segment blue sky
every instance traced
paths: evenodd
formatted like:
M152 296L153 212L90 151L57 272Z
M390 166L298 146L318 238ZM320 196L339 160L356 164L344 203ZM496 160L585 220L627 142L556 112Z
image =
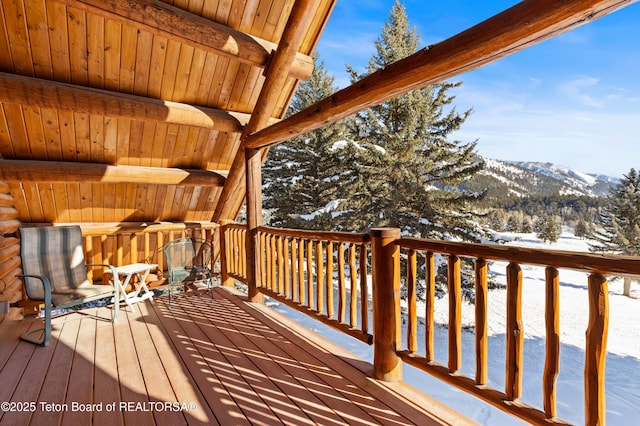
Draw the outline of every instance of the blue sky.
M474 71L463 74L452 80L463 82L462 86L450 92L456 96L455 105L458 110L473 108L474 112L453 137L467 143L478 138L478 153L494 159L550 162L590 173L597 173L620 177L632 168L640 169L640 3L635 3L596 21L517 53ZM350 84L345 65L349 64L362 73L374 51L374 44L395 0L339 0L317 48L329 74L335 78L335 84L341 88ZM516 1L404 0L410 22L421 36L421 47L444 40L516 3Z

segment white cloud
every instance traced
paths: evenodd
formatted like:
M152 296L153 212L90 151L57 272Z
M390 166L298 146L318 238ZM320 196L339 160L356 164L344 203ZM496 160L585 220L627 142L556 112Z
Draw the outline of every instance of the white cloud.
M559 87L559 91L570 99L583 105L598 108L602 108L604 105L603 99L597 97L590 93L588 93L589 89L598 88L596 87L599 83L600 79L592 77L582 77L568 81Z

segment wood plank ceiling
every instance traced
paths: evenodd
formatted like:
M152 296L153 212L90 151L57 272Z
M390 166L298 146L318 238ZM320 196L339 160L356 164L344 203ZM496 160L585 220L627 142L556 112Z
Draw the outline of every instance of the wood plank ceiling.
M298 81L311 75L311 56L336 0L0 0L0 181L9 182L21 222L47 222L202 221L235 218L245 197L245 160L252 164L250 196L256 198L260 188L255 167L257 150L327 124L411 90L446 79L481 66L634 3L634 0L525 0L491 18L433 46L429 46L373 74L302 111L270 126L284 115ZM245 159L245 149L239 149L241 140L253 157ZM253 209L248 218L259 217L259 210Z
M227 176L237 154L243 128L250 120L269 71L269 65L288 24L295 0L108 0L0 0L0 179L9 182L21 222L207 221L213 218ZM298 53L276 93L267 122L274 122L283 116L299 79L308 78L313 67L311 56L336 0L299 1L295 6L309 8L302 14L310 18L296 28L300 41ZM225 197L233 218L242 204L244 190Z

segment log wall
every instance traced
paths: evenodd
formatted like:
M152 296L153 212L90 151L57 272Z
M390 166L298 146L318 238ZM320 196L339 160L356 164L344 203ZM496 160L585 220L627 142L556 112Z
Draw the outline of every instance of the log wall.
M20 222L17 219L18 213L15 207L14 200L10 193L10 186L5 182L0 180L0 302L7 302L10 304L23 300L22 281L15 276L21 272L20 251L19 240L16 235ZM0 322L7 318L13 318L21 316L21 309L17 308L10 308L7 314L0 314Z

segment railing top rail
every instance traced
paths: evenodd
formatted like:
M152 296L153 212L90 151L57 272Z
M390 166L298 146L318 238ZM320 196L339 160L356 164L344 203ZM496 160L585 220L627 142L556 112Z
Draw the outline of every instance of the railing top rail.
M544 249L532 249L524 247L441 241L415 238L401 238L395 242L401 247L407 249L421 250L463 256L482 258L486 260L499 260L519 263L570 269L606 274L633 275L640 275L640 257L630 256L576 252Z
M176 231L188 229L214 229L221 226L214 222L199 222L171 223L154 223L150 224L144 223L122 223L88 224L84 223L80 224L83 236L100 236L105 234L112 235L153 232L168 231Z
M231 229L246 230L247 226L247 225L243 223L239 223L231 222L233 223L228 223L223 225L224 228Z
M349 243L360 244L369 242L370 238L369 234L362 233L342 232L303 230L280 228L262 226L257 229L262 233L266 233L278 236L311 240L328 241L342 243Z

